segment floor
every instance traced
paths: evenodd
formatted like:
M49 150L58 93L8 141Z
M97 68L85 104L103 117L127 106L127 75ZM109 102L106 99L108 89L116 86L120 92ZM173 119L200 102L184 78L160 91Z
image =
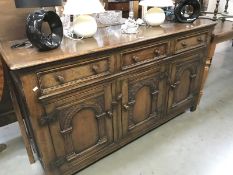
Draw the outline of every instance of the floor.
M194 113L188 112L172 120L116 152L78 173L80 175L233 175L233 81L233 51L230 41L222 44L218 45L215 56L205 88L205 94L202 99L200 105ZM43 171L38 161L34 164L30 166L22 140L17 122L0 129L0 143L6 143L9 147L0 154L0 175L42 175Z

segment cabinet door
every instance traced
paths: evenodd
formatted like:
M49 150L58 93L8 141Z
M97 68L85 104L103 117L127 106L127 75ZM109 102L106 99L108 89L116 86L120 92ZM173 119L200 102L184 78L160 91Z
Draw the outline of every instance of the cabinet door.
M50 123L49 125L52 139L57 157L57 159L52 162L52 165L59 167L63 169L63 171L69 171L68 169L76 168L76 171L81 167L72 165L77 164L82 164L84 160L85 164L89 164L93 162L90 157L98 154L105 149L113 142L113 118L111 106L112 95L111 94L111 85L105 85L107 86L95 87L86 91L78 93L78 92L67 97L58 99L53 101L53 103L46 105L46 109L48 114L47 118L53 116L53 118L56 118L56 121ZM43 124L46 118L42 118L40 122Z
M159 69L155 69L155 70L147 72L142 74L138 74L131 76L125 78L120 81L121 84L122 98L121 108L122 112L122 125L123 137L128 137L128 136L132 138L132 134L136 136L140 135L153 128L158 122L162 116L163 109L164 89L165 89L164 84L162 78L163 73L161 73Z
M193 53L179 56L171 62L171 69L168 86L169 85L168 112L168 114L175 114L175 115L186 110L186 109L191 107L195 108L196 104L196 98L194 98L198 96L200 76L202 75L203 63L203 51L198 51L201 53Z

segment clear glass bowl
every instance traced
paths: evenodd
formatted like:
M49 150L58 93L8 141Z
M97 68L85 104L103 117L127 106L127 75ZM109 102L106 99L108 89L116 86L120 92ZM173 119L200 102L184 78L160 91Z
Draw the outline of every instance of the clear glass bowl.
M98 16L98 20L101 24L106 25L113 25L120 24L122 19L122 11L118 11L110 10L111 11L106 11L102 13L101 12Z

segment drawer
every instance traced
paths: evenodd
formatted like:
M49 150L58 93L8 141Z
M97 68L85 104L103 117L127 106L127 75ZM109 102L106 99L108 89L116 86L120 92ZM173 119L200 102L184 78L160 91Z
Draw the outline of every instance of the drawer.
M101 80L112 73L113 71L113 67L111 63L112 58L110 57L106 57L104 58L98 59L98 61L94 60L77 64L70 65L41 72L37 73L40 88L42 91L42 93L47 93L50 91L55 90L59 88L66 88L70 86L74 86L74 84L84 84L88 82L91 82Z
M163 42L165 43L162 43L154 45L153 44L138 48L126 51L121 53L121 69L124 70L135 67L142 64L155 60L165 57L168 55L168 42Z
M188 50L199 47L206 45L207 41L207 39L208 33L200 33L202 34L198 33L200 34L196 34L183 37L177 39L175 45L175 53L178 53Z

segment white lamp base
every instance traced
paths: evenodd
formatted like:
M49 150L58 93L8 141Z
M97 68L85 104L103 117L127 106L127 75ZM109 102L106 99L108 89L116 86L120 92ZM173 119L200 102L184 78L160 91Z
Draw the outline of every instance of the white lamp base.
M89 15L81 15L77 16L74 20L73 27L73 31L78 37L82 38L86 38L94 36L97 31L97 24L95 18Z
M144 17L145 22L149 25L152 26L158 26L162 24L163 22L164 24L165 19L166 15L165 17L165 12L160 8L152 8L148 10Z

